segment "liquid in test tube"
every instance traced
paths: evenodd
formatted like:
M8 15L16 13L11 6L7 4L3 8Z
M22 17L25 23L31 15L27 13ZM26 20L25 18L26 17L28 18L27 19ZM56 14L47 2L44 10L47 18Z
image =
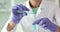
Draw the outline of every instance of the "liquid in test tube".
M33 25L34 29L34 32L38 32L38 25Z

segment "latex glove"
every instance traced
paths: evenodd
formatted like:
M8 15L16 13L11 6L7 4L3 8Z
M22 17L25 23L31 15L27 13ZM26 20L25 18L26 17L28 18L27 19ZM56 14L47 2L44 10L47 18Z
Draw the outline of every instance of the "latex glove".
M48 29L52 32L55 32L56 31L58 26L53 23L47 18L42 18L38 20L33 23L33 25L37 24L43 27L44 28Z
M13 16L12 17L12 21L16 24L20 23L19 22L22 18L22 17L27 15L28 14L24 11L29 11L29 9L23 5L21 4L19 5L17 5L12 8L12 12Z

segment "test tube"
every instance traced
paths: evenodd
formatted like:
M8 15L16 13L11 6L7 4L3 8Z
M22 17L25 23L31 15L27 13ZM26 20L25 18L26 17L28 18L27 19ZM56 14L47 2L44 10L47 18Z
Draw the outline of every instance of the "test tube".
M18 13L23 14L25 17L27 15L27 11L18 11Z
M38 32L38 25L33 25L34 27L34 32Z

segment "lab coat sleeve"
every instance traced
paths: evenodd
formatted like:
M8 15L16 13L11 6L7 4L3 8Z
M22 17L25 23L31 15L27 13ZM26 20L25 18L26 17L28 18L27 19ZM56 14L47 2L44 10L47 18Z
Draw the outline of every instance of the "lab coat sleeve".
M55 10L55 17L57 25L60 26L60 8L58 7L56 7Z

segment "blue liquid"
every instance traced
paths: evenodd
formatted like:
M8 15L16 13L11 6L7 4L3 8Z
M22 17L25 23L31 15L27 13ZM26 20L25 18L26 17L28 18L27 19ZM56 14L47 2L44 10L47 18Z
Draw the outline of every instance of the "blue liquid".
M34 30L37 30L37 25L32 25L34 26Z

